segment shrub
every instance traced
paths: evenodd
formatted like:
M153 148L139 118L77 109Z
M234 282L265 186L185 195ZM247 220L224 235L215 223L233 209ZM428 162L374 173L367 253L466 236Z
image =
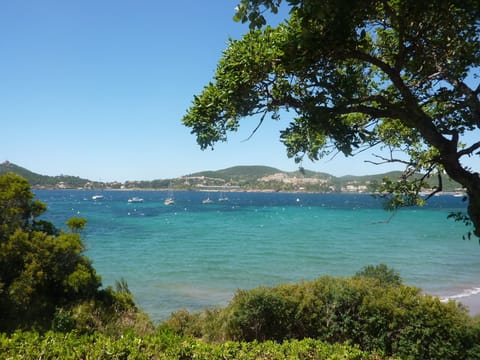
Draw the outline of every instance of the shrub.
M395 286L402 285L403 282L400 275L396 270L389 268L384 264L380 264L378 265L370 265L366 266L355 274L356 277L377 279L381 285L386 286Z
M259 341L272 340L280 341L291 337L291 313L294 309L294 304L284 297L270 289L262 287L248 291L238 291L231 304L226 310L226 337L235 340L250 341L257 340Z
M365 352L354 346L327 343L311 339L287 341L280 343L270 341L264 342L227 342L219 344L207 344L202 341L191 338L180 337L167 330L157 334L144 336L138 336L132 333L128 333L121 337L114 338L98 333L94 335L80 335L74 332L65 334L49 332L42 335L32 332L15 332L9 336L0 333L0 341L1 357L8 359L61 359L65 360L88 359L150 359L169 360L173 359L234 360L256 360L260 359L269 360L297 359L310 360L382 360L383 357Z
M162 326L172 330L177 334L183 336L201 337L204 332L203 325L204 327L204 322L201 321L202 314L198 313L193 314L189 312L185 309L181 309L171 314L168 320L163 323Z
M390 356L425 359L473 359L479 352L480 326L478 320L471 319L464 307L454 302L443 303L436 297L424 294L417 288L401 284L401 278L384 266L377 268L368 268L381 277L359 275L349 278L322 277L313 281L268 288L262 287L250 290L239 290L227 308L211 313L210 318L200 314L194 316L184 312L181 316L189 321L183 321L183 334L194 332L187 330L193 323L197 332L200 328L202 338L211 340L260 341L312 338L333 343L342 343L346 342L359 345L362 350L381 353ZM214 328L207 323L216 324L214 333L208 330Z
M69 313L74 324L74 328L77 332L90 334L99 331L106 334L114 336L119 336L128 331L133 331L138 334L148 334L154 332L154 327L147 315L138 309L135 305L131 294L118 292L109 287L99 292L95 298L78 302L77 304L71 307Z

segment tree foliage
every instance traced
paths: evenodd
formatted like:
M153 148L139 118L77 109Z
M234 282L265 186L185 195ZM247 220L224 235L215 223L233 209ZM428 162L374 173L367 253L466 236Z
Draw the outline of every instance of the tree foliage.
M75 328L84 331L95 330L129 310L135 313L135 307L131 296L125 283L117 293L111 289L102 290L100 279L90 261L84 254L85 248L79 232L85 227L86 219L74 218L66 221L72 232L59 231L51 222L37 219L46 209L46 205L35 199L27 180L18 175L8 173L0 177L0 331L11 331L18 328L50 329L51 325L64 330Z
M35 219L46 210L46 206L38 200L33 200L33 195L30 190L30 186L27 180L19 176L12 173L8 173L0 177L0 242L4 241L18 229L34 229L42 226L42 222ZM53 228L49 230L55 230Z
M388 268L387 264L380 264L378 265L370 265L366 266L356 273L355 276L361 278L371 278L375 279L380 282L381 285L388 286L399 286L403 284L400 274L394 269Z
M404 164L405 170L401 180L382 184L379 189L393 200L393 207L420 203L419 193L430 176L438 177L437 191L442 190L442 177L446 174L465 188L469 203L466 218L470 220L476 235L480 237L480 175L463 164L466 157L479 156L480 100L479 70L480 60L480 2L473 0L439 0L426 2L411 0L377 0L373 1L349 0L285 0L290 7L290 18L276 27L266 26L265 11L277 12L282 0L242 0L237 8L236 20L250 23L251 31L240 40L231 40L220 61L214 78L194 100L183 121L197 137L201 149L212 147L217 141L226 141L228 132L238 130L241 118L259 115L259 127L269 113L275 121L289 113L295 114L280 135L289 155L299 161L306 156L314 161L334 151L350 156L379 144L388 155L375 155L372 163L398 162Z

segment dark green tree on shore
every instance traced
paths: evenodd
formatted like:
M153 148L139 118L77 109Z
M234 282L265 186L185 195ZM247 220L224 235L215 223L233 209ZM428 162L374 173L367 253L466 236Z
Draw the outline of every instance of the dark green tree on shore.
M473 226L473 233L480 237L480 174L463 164L466 157L479 157L480 101L479 69L480 61L480 2L472 0L400 1L376 0L372 1L350 0L284 0L290 8L290 18L276 27L266 26L265 12L278 13L282 0L241 0L235 15L236 20L250 23L251 31L238 41L232 40L220 61L214 78L194 100L183 121L197 137L200 147L204 149L227 139L227 133L238 129L241 118L257 115L260 126L269 113L275 121L294 112L294 117L280 134L288 155L300 162L305 155L312 160L337 152L350 156L379 144L388 155L375 155L371 161L377 163L398 162L405 166L404 175L397 181L386 181L377 189L390 197L392 208L422 203L419 194L427 178L438 177L438 184L434 192L442 190L442 177L448 175L465 189L468 200L467 214L456 214L456 218Z
M88 259L82 254L85 250L79 233L67 233L57 230L51 223L37 218L46 210L46 205L34 199L28 181L17 175L9 173L0 177L0 324L0 330L5 330L13 327L44 326L48 327L57 308L87 298L93 298L101 284L100 279ZM85 225L85 221L79 219L78 223Z
M116 321L126 312L131 311L129 317L134 318L137 313L132 297L126 286L116 292L109 288L101 290L101 281L90 261L84 254L85 248L79 232L85 227L86 220L82 218L71 218L67 222L70 232L59 230L50 222L38 218L46 211L46 205L35 199L27 180L13 173L8 173L0 177L0 332L18 329L49 329L53 326L56 330L69 330L75 328L81 331L91 331L103 328L110 322Z

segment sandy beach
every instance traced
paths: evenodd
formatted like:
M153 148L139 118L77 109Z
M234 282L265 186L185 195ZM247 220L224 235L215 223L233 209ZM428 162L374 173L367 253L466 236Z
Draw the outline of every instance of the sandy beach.
M480 315L480 294L475 294L459 299L458 301L462 303L468 307L471 316Z

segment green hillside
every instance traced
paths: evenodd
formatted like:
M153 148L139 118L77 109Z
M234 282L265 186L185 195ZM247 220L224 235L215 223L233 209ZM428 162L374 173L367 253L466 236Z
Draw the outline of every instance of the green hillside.
M46 177L43 176L32 172L24 168L14 164L7 161L3 162L5 163L0 164L0 175L10 172L17 174L27 179L32 183L38 183L44 181Z
M0 175L9 172L13 172L26 178L34 188L60 188L75 189L79 188L98 189L118 189L122 188L129 189L156 189L160 190L170 188L181 190L192 190L217 188L221 189L230 188L246 190L328 192L367 192L369 183L373 181L380 181L385 177L396 179L400 178L402 173L397 171L374 175L358 176L346 176L338 177L325 173L302 169L292 172L285 172L275 168L266 166L237 166L214 171L203 171L172 179L159 179L144 181L131 181L122 184L118 182L108 183L94 182L74 176L61 175L57 176L47 176L38 174L15 164L6 161L0 165ZM459 189L459 185L446 177L443 181L444 191L453 191ZM436 185L436 177L429 180L432 187Z
M376 180L376 181L380 181L385 177L395 178L399 178L402 174L402 172L400 171L393 171L385 173L370 175L364 175L360 176L350 175L339 177L337 179L348 182L349 181L357 181L362 182Z
M15 164L5 161L0 166L0 175L10 172L17 174L27 179L33 187L58 188L83 188L89 183L94 184L98 187L102 187L102 183L92 183L87 179L83 179L76 176L63 175L55 176L40 175Z
M233 179L239 180L242 179L256 179L273 174L283 172L280 170L272 167L264 166L237 166L215 171L204 171L188 175L194 177L198 177L203 176L213 178L219 178L227 181Z

